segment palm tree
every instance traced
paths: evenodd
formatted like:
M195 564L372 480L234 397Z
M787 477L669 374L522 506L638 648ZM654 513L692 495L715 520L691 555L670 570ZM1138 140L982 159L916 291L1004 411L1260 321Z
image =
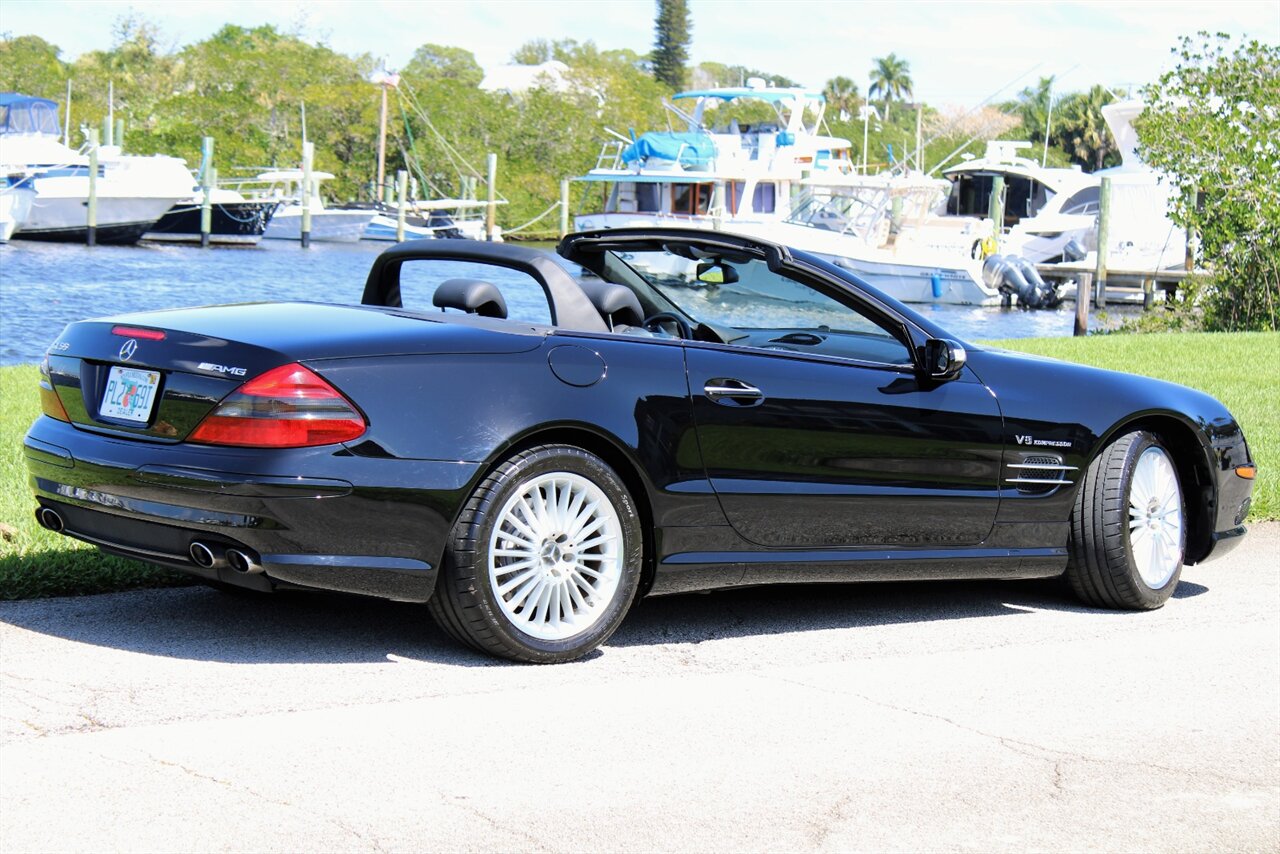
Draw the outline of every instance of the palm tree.
M1040 78L1037 86L1024 88L1018 95L1017 100L1006 105L1005 109L1016 114L1020 118L1028 140L1039 142L1044 139L1045 129L1048 122L1052 100L1052 91L1055 78L1051 76Z
M1086 93L1077 93L1064 100L1062 107L1063 120L1060 140L1073 158L1088 170L1095 171L1104 167L1107 155L1115 152L1116 148L1102 114L1102 107L1112 102L1114 98L1102 85L1095 85Z
M861 103L856 83L847 77L837 76L827 81L823 93L828 106L835 111L836 117L843 121L849 120L856 112Z
M874 65L871 71L871 85L867 95L873 99L879 96L883 101L888 121L891 102L895 100L904 101L912 95L912 84L908 60L897 58L894 52L885 57L874 59Z

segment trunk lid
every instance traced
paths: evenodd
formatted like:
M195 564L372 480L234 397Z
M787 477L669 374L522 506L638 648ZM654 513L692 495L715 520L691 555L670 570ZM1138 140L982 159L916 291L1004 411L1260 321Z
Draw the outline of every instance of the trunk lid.
M84 429L167 442L181 442L220 401L246 381L282 364L369 355L520 352L538 347L545 329L513 323L492 324L451 315L448 322L409 312L309 303L263 303L129 314L69 324L49 350L50 381L72 423Z

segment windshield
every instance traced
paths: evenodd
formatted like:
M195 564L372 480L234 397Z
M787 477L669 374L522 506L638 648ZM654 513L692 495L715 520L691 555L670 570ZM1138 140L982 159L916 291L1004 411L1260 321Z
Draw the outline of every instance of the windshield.
M752 257L689 253L693 257L683 257L686 250L675 246L680 255L667 250L611 252L612 258L640 279L632 284L647 315L673 311L695 326L703 325L724 343L844 357L878 363L898 365L911 363L910 351L899 337L903 334L872 317L849 295L828 291L770 269L764 260Z

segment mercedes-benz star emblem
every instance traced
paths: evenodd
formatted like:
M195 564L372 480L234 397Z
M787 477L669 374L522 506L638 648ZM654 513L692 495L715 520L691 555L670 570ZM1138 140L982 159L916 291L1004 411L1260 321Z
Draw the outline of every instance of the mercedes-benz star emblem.
M138 345L137 340L130 338L121 347L119 351L119 356L122 361L130 360L136 352Z

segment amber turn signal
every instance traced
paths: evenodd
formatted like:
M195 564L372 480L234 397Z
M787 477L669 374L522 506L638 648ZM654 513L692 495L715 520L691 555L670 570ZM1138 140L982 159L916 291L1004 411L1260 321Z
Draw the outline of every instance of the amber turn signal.
M1255 478L1256 474L1256 466L1252 465L1244 465L1235 467L1235 473L1240 477L1251 480Z

